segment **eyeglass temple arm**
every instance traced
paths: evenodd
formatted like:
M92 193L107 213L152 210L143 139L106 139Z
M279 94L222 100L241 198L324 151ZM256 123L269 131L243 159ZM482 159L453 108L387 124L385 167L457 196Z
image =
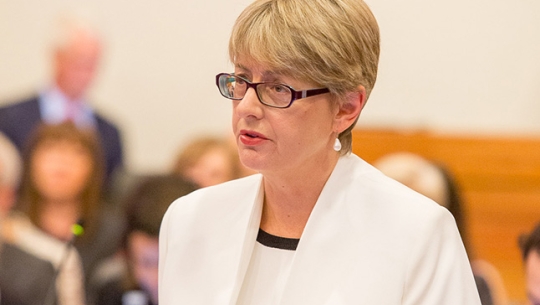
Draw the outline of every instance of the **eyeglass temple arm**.
M327 88L322 88L318 89L313 89L298 91L294 91L294 95L295 99L305 98L308 97L320 94L329 92L329 89Z

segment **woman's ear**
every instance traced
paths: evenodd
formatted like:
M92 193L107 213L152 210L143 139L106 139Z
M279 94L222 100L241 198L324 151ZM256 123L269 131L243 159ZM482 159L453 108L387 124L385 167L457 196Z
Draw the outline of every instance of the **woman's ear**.
M366 103L366 89L362 86L360 84L355 92L348 93L344 101L341 101L334 119L334 131L338 134L342 132L348 128L355 123L361 112Z

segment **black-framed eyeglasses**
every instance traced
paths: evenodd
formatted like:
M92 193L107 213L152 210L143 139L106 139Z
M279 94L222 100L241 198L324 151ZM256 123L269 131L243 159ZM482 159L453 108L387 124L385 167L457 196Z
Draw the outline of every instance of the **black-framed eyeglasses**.
M228 99L237 100L243 99L248 89L252 88L256 91L259 101L266 106L278 108L289 108L295 100L330 92L328 88L307 89L307 90L298 91L285 84L266 82L253 83L242 77L227 73L221 73L216 76L216 84L218 87L221 94Z

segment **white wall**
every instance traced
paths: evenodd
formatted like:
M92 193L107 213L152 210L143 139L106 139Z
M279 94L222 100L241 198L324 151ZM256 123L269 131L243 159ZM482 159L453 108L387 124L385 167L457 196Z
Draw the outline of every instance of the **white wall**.
M490 1L476 0L435 1L423 0L401 1L397 0L383 1L371 0L371 6L379 21L382 34L382 50L378 83L365 111L364 124L397 124L401 126L420 126L453 131L503 133L531 133L540 134L540 1L530 0L494 0Z
M49 0L45 3L37 0L0 0L0 104L28 94L46 84L49 72L47 43L53 22L61 14L74 12L98 25L107 42L106 56L98 79L91 93L93 104L121 126L125 140L127 163L133 171L160 171L169 166L178 148L200 133L230 133L230 102L221 98L214 84L214 74L231 69L227 56L227 41L234 19L250 0L170 1L95 0L91 1ZM419 127L451 132L530 134L540 135L540 1L534 0L466 0L444 1L418 0L368 0L380 24L382 35L382 50L378 82L360 120L361 126Z

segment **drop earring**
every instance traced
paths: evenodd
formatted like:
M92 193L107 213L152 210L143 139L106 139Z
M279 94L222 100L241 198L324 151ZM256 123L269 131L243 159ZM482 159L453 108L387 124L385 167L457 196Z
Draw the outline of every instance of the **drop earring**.
M340 141L339 138L336 138L335 141L333 148L336 152L339 152L341 150L342 146Z

